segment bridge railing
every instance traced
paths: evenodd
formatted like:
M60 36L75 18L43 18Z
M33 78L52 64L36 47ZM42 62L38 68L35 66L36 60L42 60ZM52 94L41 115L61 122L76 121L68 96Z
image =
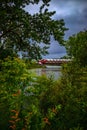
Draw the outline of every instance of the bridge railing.
M72 60L70 59L41 59L41 61L40 59L38 63L41 64L61 64L66 63Z

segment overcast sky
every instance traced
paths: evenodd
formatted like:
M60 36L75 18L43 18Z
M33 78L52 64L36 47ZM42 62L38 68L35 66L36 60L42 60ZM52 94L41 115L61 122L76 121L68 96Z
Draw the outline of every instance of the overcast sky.
M66 39L73 34L75 34L82 30L87 29L87 0L51 0L49 9L50 11L54 11L55 9L56 13L53 18L56 19L64 19L65 23L65 26L70 29L65 33L65 37L64 38ZM56 42L52 40L51 41L51 45L49 49L49 52L50 54L42 58L58 58L65 55L66 54L65 51L64 47L61 46ZM36 7L32 8L34 7L28 8L29 7L25 8L30 12L32 13L35 12L33 13L37 12L38 8L37 5Z

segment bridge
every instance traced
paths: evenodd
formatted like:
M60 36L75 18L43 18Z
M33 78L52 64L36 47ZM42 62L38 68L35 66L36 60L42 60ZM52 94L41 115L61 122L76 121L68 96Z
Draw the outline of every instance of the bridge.
M67 63L71 61L71 59L42 59L37 62L41 65L56 65L61 66L59 65L63 64Z

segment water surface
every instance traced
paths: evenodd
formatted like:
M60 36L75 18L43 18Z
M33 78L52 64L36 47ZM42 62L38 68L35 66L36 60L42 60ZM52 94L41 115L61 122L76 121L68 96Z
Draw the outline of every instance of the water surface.
M44 74L48 75L46 76L48 77L53 76L56 81L61 75L61 67L59 65L58 67L54 66L47 66L47 68L40 68L32 69L32 71L36 73L36 74L40 76Z

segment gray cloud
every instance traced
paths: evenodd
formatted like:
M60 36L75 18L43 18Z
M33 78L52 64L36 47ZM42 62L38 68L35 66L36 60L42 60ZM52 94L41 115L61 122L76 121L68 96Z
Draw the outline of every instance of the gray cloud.
M61 1L56 0L52 0L51 3L50 7L49 8L50 12L51 10L55 10L56 12L56 13L53 18L56 19L64 19L65 23L65 26L69 28L70 29L66 32L65 36L65 40L66 39L70 36L79 32L80 31L85 30L83 29L87 29L87 0L59 0ZM55 44L55 40L53 43L53 40L50 48L49 51L50 54L46 57L51 57L53 58L60 57L66 54L65 52L66 52L64 47L59 46L59 44Z
M49 59L53 58L51 59L58 58L62 57L66 55L66 53L62 52L64 53L58 53L50 54L46 56L43 56L44 60L45 58Z

